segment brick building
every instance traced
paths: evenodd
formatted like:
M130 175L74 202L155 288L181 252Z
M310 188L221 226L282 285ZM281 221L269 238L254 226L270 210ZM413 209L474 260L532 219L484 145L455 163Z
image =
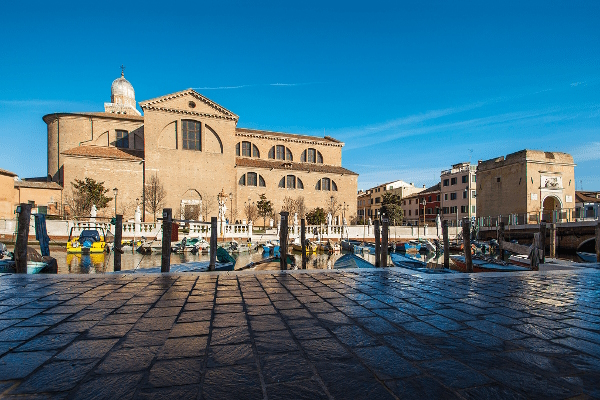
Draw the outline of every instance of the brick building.
M398 195L401 199L412 194L425 190L425 186L421 187L415 187L413 183L408 183L402 180L397 180L378 185L365 191L359 191L357 197L357 212L360 220L365 214L366 216L365 220L379 218L380 216L380 209L382 205L383 197L384 193L390 193Z
M111 85L111 103L105 103L105 112L55 113L43 117L48 129L48 179L65 186L65 196L69 195L72 180L88 177L104 182L105 188L118 188L117 212L132 216L136 205L144 202L143 189L152 176L156 176L166 191L165 207L172 208L174 216L184 215L186 209L193 207L200 210L200 218L209 207L209 215L217 215L216 198L221 191L226 194L227 217L236 220L245 219L244 210L246 204L256 203L262 193L274 203L274 211L280 212L285 197L303 198L307 209L327 207L333 195L339 204L347 204L346 216L356 216L357 174L342 167L342 142L328 136L319 137L241 128L237 126L239 116L191 89L169 94L139 103L144 115L137 111L133 88L123 75ZM114 213L114 202L97 214L110 216Z
M404 220L407 224L414 225L423 224L423 221L429 225L435 224L436 218L441 212L441 206L440 183L439 183L418 193L413 194L406 197L402 200L402 206L404 213Z

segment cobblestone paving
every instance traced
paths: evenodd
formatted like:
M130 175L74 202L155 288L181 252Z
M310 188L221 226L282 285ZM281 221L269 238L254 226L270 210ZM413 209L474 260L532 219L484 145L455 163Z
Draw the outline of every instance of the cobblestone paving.
M479 273L470 277L437 277L408 275L394 270L247 274L104 276L0 276L0 391L2 398L167 399L332 399L444 398L489 399L600 397L600 271L492 276Z

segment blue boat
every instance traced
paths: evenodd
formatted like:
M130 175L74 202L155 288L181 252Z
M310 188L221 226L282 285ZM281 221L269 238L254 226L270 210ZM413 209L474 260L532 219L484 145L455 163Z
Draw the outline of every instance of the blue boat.
M595 263L597 262L596 255L597 254L585 252L578 252L580 251L576 252L576 253L583 261L591 263Z
M390 257L392 261L395 266L413 270L416 271L426 273L432 273L436 274L441 273L457 273L459 272L448 269L442 268L428 268L426 262L417 259L403 254L397 253L391 253Z
M353 254L345 254L336 260L334 264L334 269L363 268L375 268L375 266L369 262L360 257Z

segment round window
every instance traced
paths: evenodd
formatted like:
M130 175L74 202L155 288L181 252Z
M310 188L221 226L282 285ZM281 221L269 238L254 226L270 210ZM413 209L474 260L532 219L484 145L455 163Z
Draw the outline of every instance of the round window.
M188 105L190 108L194 108L196 107L196 103L192 101L189 101Z

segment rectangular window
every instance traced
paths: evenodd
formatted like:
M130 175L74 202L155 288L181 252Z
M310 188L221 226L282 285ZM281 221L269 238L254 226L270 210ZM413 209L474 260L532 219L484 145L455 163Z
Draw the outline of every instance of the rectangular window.
M442 212L444 214L448 214L449 212L449 208L447 207L443 207Z
M249 172L248 174L247 172L247 185L250 186L257 186L257 174L253 172Z
M427 208L426 210L426 214L432 214L432 208Z
M330 189L330 179L328 178L323 178L322 181L322 190L327 191L331 190Z
M373 204L373 198L370 199L370 204Z
M461 213L467 213L468 211L468 206L461 206Z
M287 188L290 189L295 189L296 187L296 179L294 175L288 175L287 178Z
M276 158L280 160L285 160L285 147L281 145L277 145L279 146L276 146Z
M471 180L474 184L476 181L476 175L472 175Z
M200 123L196 121L184 120L182 123L182 133L183 149L192 150L201 150L200 139Z
M129 148L129 134L127 131L123 130L116 130L116 144L115 142L116 147L121 148Z
M468 183L468 175L463 175L462 178L462 183Z
M444 196L444 200L447 201L448 199L448 193L445 193Z
M499 178L498 176L496 179L496 183L497 181L499 183L501 180L500 176Z
M378 196L375 200L375 202L376 204L381 202L381 198L379 197Z
M471 206L471 213L474 214L476 213L476 206L472 205L474 206Z
M462 196L463 199L466 199L467 197L467 191L463 191Z
M457 196L456 192L454 192L450 194L450 200L456 200Z
M476 192L477 191L473 190L471 192L471 198L476 198Z
M443 184L443 186L449 186L449 179L444 179Z
M247 157L251 157L251 143L249 142L243 141L242 144L242 156Z
M307 156L307 162L311 163L315 163L316 159L316 150L314 149L308 149Z
M431 202L432 200L432 196L430 196L432 195L428 196L428 201Z
M440 201L440 196L438 193L436 200L436 201Z
M456 214L457 212L457 206L453 206L451 207L450 208L450 213L452 214Z
M408 215L411 216L411 210L408 210Z
M412 204L412 199L409 199L409 205Z
M456 185L457 183L457 179L458 178L454 177L452 178L451 179L451 185Z

